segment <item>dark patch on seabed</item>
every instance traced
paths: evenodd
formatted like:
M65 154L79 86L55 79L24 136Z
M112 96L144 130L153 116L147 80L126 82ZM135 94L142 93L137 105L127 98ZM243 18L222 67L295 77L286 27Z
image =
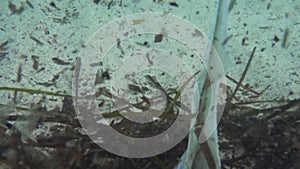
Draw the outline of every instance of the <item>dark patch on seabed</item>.
M187 142L186 138L169 151L155 157L135 159L121 157L110 153L101 148L91 141L89 137L82 132L73 107L72 98L66 96L64 102L62 111L54 111L45 113L43 108L38 109L42 115L39 120L37 126L47 122L55 122L46 135L41 133L37 136L35 141L32 140L22 141L22 133L7 121L14 121L18 119L17 115L11 115L1 120L0 133L0 162L2 166L9 168L34 168L79 169L83 168L90 169L98 168L105 169L130 169L135 168L158 169L162 167L173 168L177 163L186 148ZM298 159L300 158L300 127L299 123L300 117L300 99L298 99L277 107L260 110L234 104L228 103L219 126L219 139L223 168L297 168L299 165ZM164 130L162 126L167 125L169 120L165 120L149 125L145 125L143 131L145 135L159 129ZM126 130L124 133L133 133L137 130L133 127L129 127L122 121L116 125L112 124L113 127L121 129L123 125ZM267 116L259 116L263 111ZM237 110L243 113L236 114Z

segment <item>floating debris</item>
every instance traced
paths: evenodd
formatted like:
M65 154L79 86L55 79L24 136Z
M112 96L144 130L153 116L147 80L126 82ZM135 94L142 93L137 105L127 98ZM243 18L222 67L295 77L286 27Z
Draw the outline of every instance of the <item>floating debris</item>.
M56 57L51 59L53 60L52 61L57 64L60 65L68 65L73 64L71 62L67 62L60 59Z
M169 5L173 7L179 7L179 5L175 2L169 2Z
M31 8L34 9L34 7L30 1L26 0L27 5Z
M32 66L34 70L37 70L38 68L39 63L38 60L38 56L34 55L31 56L31 57L33 61L33 65Z
M9 42L9 40L5 40L7 41L1 43L0 46L0 50L6 50L6 48L5 48Z
M136 19L132 20L134 25L139 24L140 24L146 20L142 18L140 19Z
M43 45L45 44L33 36L32 35L28 36L30 37L30 39L34 40L37 44L42 46Z
M11 12L11 16L13 14L21 14L23 12L24 8L23 6L22 6L18 8L17 9L16 5L12 4L9 0L8 7L9 8Z
M154 40L155 43L160 42L163 40L163 34L156 34Z
M289 30L287 27L284 32L284 36L283 37L281 46L284 48L288 47L287 46L287 41L289 34Z

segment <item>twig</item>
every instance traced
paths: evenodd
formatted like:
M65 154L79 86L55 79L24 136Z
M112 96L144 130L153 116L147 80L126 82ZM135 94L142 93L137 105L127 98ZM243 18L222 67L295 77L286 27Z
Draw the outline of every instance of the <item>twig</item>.
M259 92L256 91L249 88L242 84L241 85L242 88L251 92L257 95L259 95ZM238 84L238 81L231 77L232 76L226 75L226 79L227 77L228 79L236 84Z
M68 96L73 97L70 95L57 93L46 91L31 89L24 88L12 87L0 87L0 91L2 90L11 91L15 91L17 90L19 92L23 92L33 94L43 94L53 96L65 97Z
M234 91L230 97L229 97L227 101L229 104L232 100L232 99L236 94L238 90L242 85L243 80L245 79L247 72L250 66L252 60L254 56L256 49L256 47L254 47L249 59L247 64L238 83Z
M16 82L18 82L18 84L21 80L22 75L21 74L22 70L22 66L23 65L19 64L17 73ZM14 93L14 99L13 97L14 103L17 103L17 98L18 90L15 90Z
M263 94L265 91L271 87L271 85L269 85L259 93L257 94L259 95L253 96L248 97L250 98L256 98Z
M268 120L284 112L292 107L296 105L300 105L300 99L295 99L297 100L294 100L285 105L271 108L263 110L267 112L268 110L272 110L273 111L272 113L267 115L265 118Z
M292 101L290 100L257 100L255 101L249 101L243 102L235 103L235 105L243 105L247 104L260 103L273 103L271 102L284 103Z
M255 96L251 96L251 98L256 98L263 94L270 86L269 84L265 89L264 89L260 92L258 92L252 89L245 86L246 85L241 84L241 86L242 88L255 94L257 95ZM226 79L227 78L233 82L237 84L240 83L228 75L226 75Z

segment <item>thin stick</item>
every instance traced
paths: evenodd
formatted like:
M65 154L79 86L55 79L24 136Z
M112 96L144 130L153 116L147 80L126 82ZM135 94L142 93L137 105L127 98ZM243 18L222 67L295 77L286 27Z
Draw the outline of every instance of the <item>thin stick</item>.
M270 85L269 84L266 88L261 91L258 95L254 96L250 96L249 98L257 98L261 95L268 89L272 86Z
M228 98L227 102L231 102L233 97L235 97L235 95L240 87L241 87L242 83L246 76L248 70L250 66L252 60L254 56L255 50L256 52L256 47L254 47L249 59L247 64L238 83L234 91L230 97Z
M239 105L251 104L258 103L286 103L292 101L290 100L258 100L254 101L248 101L236 103L234 104Z
M245 86L246 85L241 84L241 86L242 88L255 94L257 95L255 96L249 96L252 98L256 98L263 94L270 86L269 84L265 89L264 89L260 92L258 92L252 89ZM226 79L227 78L236 84L238 84L238 81L237 81L228 75L226 75Z
M258 92L249 88L248 89L245 85L241 84L241 86L242 88L255 94L258 95L261 93L259 92ZM226 75L226 79L227 78L236 84L238 84L238 81L237 81L228 75Z
M21 80L21 76L23 76L21 74L22 70L22 66L23 65L19 64L17 74L16 81L18 84ZM17 103L17 100L18 90L15 90L14 93L14 98L13 99L14 103Z

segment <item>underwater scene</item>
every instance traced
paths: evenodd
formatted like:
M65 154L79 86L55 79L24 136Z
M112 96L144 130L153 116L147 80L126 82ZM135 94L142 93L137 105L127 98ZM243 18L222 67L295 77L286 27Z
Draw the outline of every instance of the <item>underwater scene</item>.
M54 169L249 169L300 169L300 0L110 0L0 0L0 169L33 169L37 168Z

